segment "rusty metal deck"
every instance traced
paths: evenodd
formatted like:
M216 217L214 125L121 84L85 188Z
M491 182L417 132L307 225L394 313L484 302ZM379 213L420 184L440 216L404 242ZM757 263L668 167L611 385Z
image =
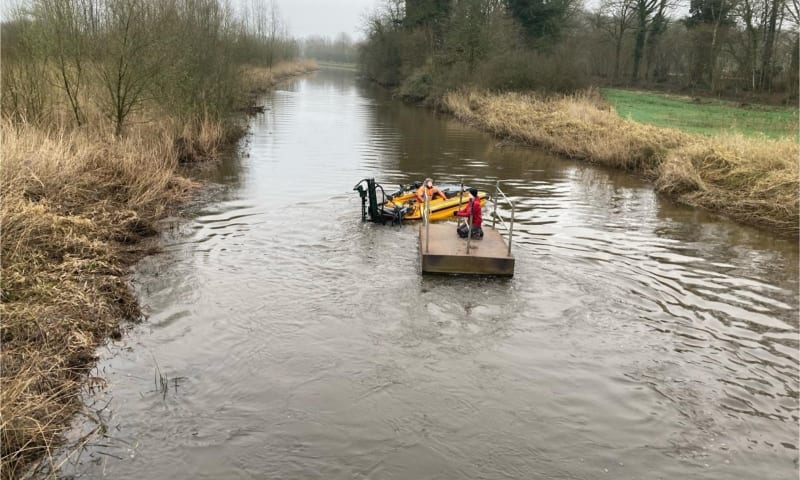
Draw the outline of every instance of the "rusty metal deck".
M508 252L508 245L498 231L489 227L484 227L484 236L481 240L472 239L470 243L470 252L466 250L468 240L458 237L456 230L456 225L452 223L429 224L429 231L430 239L426 240L426 229L425 225L420 226L419 241L421 267L422 273L473 274L484 275L513 276L515 260Z

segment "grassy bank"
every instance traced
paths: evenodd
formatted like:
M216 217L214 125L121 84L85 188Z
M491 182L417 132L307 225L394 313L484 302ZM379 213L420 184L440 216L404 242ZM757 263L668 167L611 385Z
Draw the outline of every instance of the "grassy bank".
M311 72L316 70L320 67L314 59L308 59L292 62L288 62L276 65L272 68L266 68L258 66L249 66L243 68L240 77L244 90L251 93L251 97L254 94L262 93L271 89L279 83L291 77Z
M332 69L344 70L353 71L358 71L358 65L354 63L344 63L328 61L318 61L319 68Z
M800 149L793 139L774 140L727 134L710 137L644 124L622 118L594 91L577 95L546 98L516 93L495 94L471 89L448 93L443 100L443 106L458 118L497 135L544 148L556 153L605 165L634 171L653 181L658 191L666 193L683 203L708 209L744 223L766 227L782 235L798 237L798 160Z
M146 252L138 241L156 233L155 221L179 202L187 198L199 184L178 174L179 161L213 159L224 144L236 138L236 123L207 117L179 121L155 110L141 114L149 121L133 122L124 136L114 136L108 129L34 125L3 119L0 123L2 153L0 223L2 227L2 294L0 335L2 339L0 391L2 426L2 478L17 478L37 460L44 469L53 469L51 453L73 416L82 408L80 391L95 360L95 349L109 338L121 335L121 323L140 318L139 306L126 280L128 267ZM314 63L276 65L275 69L244 68L241 77L250 90L263 90L286 78L315 69Z
M798 137L798 109L783 107L736 103L728 101L705 98L694 98L648 92L617 89L603 89L602 94L615 108L620 116L659 127L676 128L687 132L708 135L731 134L740 134L753 137L766 136L770 138Z

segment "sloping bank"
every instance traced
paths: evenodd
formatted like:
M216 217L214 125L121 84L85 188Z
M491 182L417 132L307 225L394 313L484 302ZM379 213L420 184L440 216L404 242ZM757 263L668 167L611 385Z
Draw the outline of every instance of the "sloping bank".
M35 463L52 470L52 450L76 413L82 409L81 388L89 378L97 347L109 339L121 336L121 323L140 319L140 308L127 280L128 267L148 252L138 242L156 233L154 222L190 195L200 184L179 174L179 159L210 160L220 147L239 138L221 122L202 118L197 126L180 133L176 121L167 117L138 126L119 139L88 129L47 129L3 120L0 124L2 154L0 223L2 227L2 303L0 307L2 343L0 393L0 411L2 419L2 478L18 478ZM287 78L316 69L314 62L286 65L269 70L252 68L242 74L251 90L264 90Z
M716 212L743 223L765 227L783 236L798 237L799 170L800 150L793 139L774 140L728 135L708 137L642 124L621 118L593 91L570 96L548 97L517 93L492 93L474 90L460 90L446 94L441 103L443 108L461 120L499 136L544 148L555 153L635 172L653 181L657 190L671 196L679 202Z

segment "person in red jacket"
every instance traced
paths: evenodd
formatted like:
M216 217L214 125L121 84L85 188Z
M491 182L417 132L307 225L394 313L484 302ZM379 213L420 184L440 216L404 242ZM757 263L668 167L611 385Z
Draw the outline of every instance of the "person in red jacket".
M467 204L460 210L455 213L455 216L467 218L467 222L458 226L457 231L458 235L462 238L466 238L469 230L467 224L470 215L472 215L471 232L473 238L483 238L482 223L482 211L478 194L478 190L475 188L470 188L469 191L470 198Z

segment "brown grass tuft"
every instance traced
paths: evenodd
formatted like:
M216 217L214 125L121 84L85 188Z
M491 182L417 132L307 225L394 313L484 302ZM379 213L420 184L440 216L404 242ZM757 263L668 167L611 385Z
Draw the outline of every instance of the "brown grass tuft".
M669 152L664 167L674 164L691 164L690 174L702 180L698 188L674 193L680 193L679 199L685 203L718 212L748 224L765 226L776 232L798 236L798 213L800 206L798 183L800 176L798 145L792 140L769 140L748 138L740 135L728 135L711 138L696 137L692 143ZM668 182L667 170L663 168L656 184L661 191L670 192L673 184L682 181L684 176Z
M457 118L498 135L541 147L559 154L637 172L654 181L658 190L671 195L681 202L721 213L740 222L768 227L781 234L798 237L798 164L800 153L797 142L790 139L780 140L756 139L733 135L710 138L643 124L621 118L593 91L571 96L547 97L517 93L498 94L472 90L450 92L444 97L443 106Z

